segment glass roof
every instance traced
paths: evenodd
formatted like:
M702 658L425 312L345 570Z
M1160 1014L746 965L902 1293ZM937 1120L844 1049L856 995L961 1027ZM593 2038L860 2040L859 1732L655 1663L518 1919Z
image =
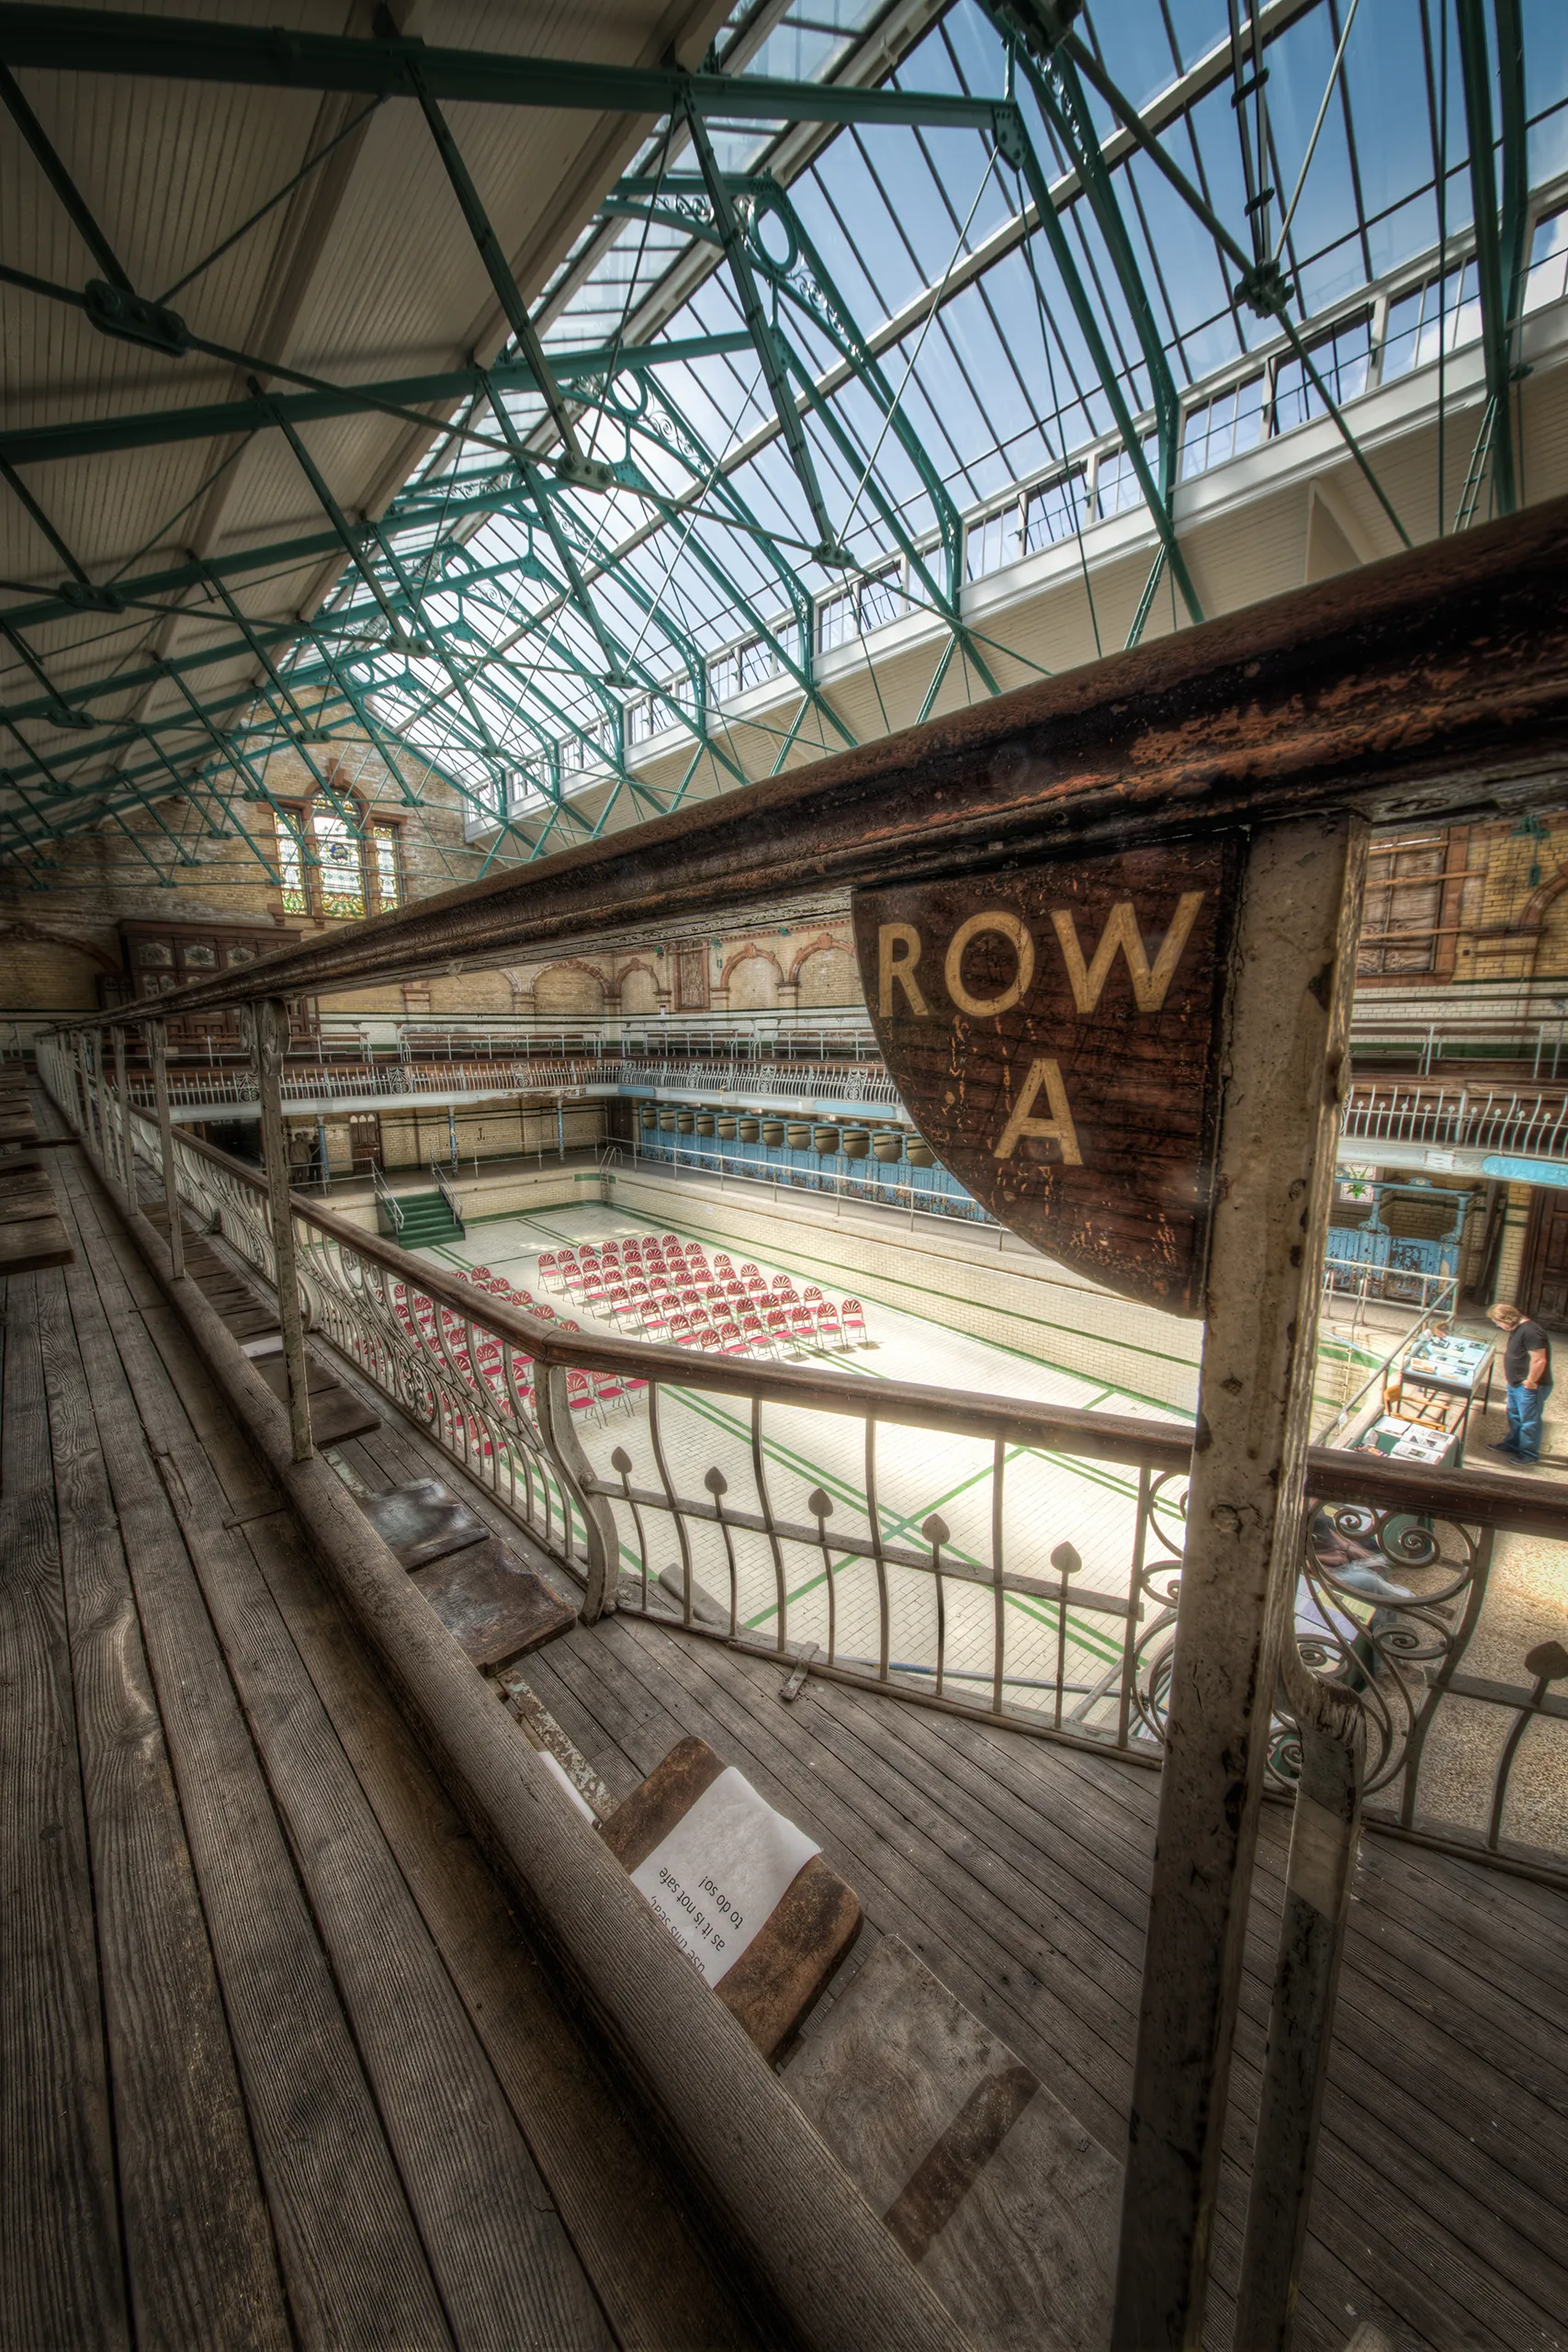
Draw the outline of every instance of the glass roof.
M756 774L759 732L785 758L845 746L851 728L819 684L819 657L910 615L940 625L931 684L981 697L1018 676L964 610L965 583L1137 506L1162 516L1162 592L1178 620L1198 616L1169 516L1174 484L1327 414L1403 534L1404 523L1356 435L1357 401L1372 388L1483 335L1484 296L1473 254L1471 124L1489 122L1510 319L1562 296L1568 164L1568 12L1559 0L1523 0L1522 128L1493 13L1486 68L1466 74L1455 0L1100 0L1069 16L1075 51L1041 38L1041 0L986 7L975 0L757 0L733 13L709 59L716 70L1013 101L1007 129L671 119L660 124L534 309L574 416L582 457L610 468L607 488L573 480L544 398L524 390L475 400L392 503L371 555L383 599L350 570L291 655L290 683L324 710L412 744L468 795L473 829L501 827L493 854L508 863L673 805L701 772L721 789ZM772 682L772 705L750 705L744 756L724 715L736 697ZM1452 525L1488 511L1495 486L1451 490ZM284 732L271 705L253 713L254 760Z

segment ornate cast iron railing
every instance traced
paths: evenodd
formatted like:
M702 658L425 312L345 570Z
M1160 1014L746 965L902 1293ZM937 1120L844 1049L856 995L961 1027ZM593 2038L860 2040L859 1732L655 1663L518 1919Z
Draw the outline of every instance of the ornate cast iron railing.
M587 1618L616 1607L858 1686L1156 1764L1161 1753L1182 1562L1190 1428L1172 1421L969 1396L879 1377L863 1352L773 1363L583 1330L547 1303L494 1295L295 1194L296 1239L304 1318L383 1396L409 1416L582 1583ZM1494 1593L1500 1534L1568 1539L1568 1497L1514 1478L1419 1470L1361 1453L1313 1450L1294 1604L1299 1657L1336 1706L1354 1701L1362 1731L1366 1818L1466 1852L1507 1856L1568 1880L1568 1833L1560 1799L1568 1758L1568 1650L1550 1629L1517 1657L1519 1592ZM174 1137L178 1191L192 1214L270 1284L275 1261L261 1178L196 1138ZM1295 1716L1280 1710L1268 1770L1278 1786L1294 1782L1302 1754ZM157 1129L135 1117L137 1150L160 1167Z

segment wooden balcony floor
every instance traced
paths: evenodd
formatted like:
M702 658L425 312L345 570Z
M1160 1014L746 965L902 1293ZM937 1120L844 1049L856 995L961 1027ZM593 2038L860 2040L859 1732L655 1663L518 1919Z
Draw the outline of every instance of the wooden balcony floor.
M117 2342L167 2342L448 2343L751 2342L747 2323L566 2026L519 1930L92 1179L71 1153L60 1170L79 1238L76 1268L14 1280L6 1305L0 1547L0 1987L5 2147L36 2151L28 2167L0 2166L0 2344ZM618 1795L689 1731L701 1733L814 1837L859 1893L869 1921L851 1970L883 1933L899 1933L1116 2154L1123 2140L1157 1782L1147 1770L816 1680L786 1708L775 1668L625 1616L574 1632L525 1666L536 1696ZM1568 2165L1568 1898L1552 1889L1370 1836L1359 1875L1297 2344L1333 2352L1371 2315L1399 2347L1559 2348L1568 2292L1560 2215ZM1226 2346L1288 1824L1265 1810L1208 2342ZM527 1540L412 1427L389 1415L380 1430L334 1451L367 1487L438 1475L522 1549Z
M23 2352L70 2346L592 2347L758 2345L765 2335L694 2233L669 2164L638 2137L358 1642L78 1155L59 1153L53 1170L77 1248L75 1266L3 1282L4 1414L0 1430L0 2345Z
M1123 2147L1158 1786L1151 1770L815 1679L794 1705L780 1704L781 1671L711 1640L622 1615L575 1631L522 1663L530 1689L618 1797L686 1735L699 1733L814 1838L860 1895L868 1923L838 1987L886 1931L899 1934L1119 2157ZM1336 2352L1369 2315L1403 2352L1558 2352L1568 2339L1568 2270L1560 2222L1568 2161L1568 1896L1552 1888L1370 1833L1363 1842L1316 2180L1297 2346ZM1207 2343L1227 2347L1290 1823L1283 1807L1266 1805L1227 2135L1227 2161ZM336 1449L354 1476L371 1487L440 1476L513 1543L525 1542L494 1504L409 1423L389 1417L380 1432Z

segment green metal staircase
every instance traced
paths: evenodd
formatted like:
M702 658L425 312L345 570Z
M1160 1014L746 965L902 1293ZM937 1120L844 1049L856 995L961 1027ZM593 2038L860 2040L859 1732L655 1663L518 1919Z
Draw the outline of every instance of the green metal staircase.
M428 1194L398 1196L397 1206L400 1214L400 1226L395 1226L385 1199L378 1203L380 1230L402 1248L411 1250L438 1246L459 1238L463 1229L441 1193L435 1192Z

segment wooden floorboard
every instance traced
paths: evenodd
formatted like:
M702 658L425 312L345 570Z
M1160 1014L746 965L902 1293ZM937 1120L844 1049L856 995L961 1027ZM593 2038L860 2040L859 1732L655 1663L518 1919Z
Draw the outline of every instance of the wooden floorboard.
M308 2345L376 2346L397 2335L416 2346L450 2344L452 2336L362 2063L178 1528L92 1277L79 1272L73 1300L79 1340L195 1867L296 2327Z
M129 2340L88 1851L51 1459L39 1319L39 1288L62 1280L58 1272L10 1277L3 1285L6 1327L4 1409L0 1423L0 2342L21 2352L41 2346L121 2346Z
M62 1160L62 1207L79 1253L74 1269L13 1281L0 1337L6 1410L0 1487L0 1668L26 1718L0 1714L7 1788L32 1769L0 1827L5 1888L20 1901L0 1924L1 1994L6 2147L38 2143L51 2172L0 2163L0 2348L36 2352L45 2344L401 2347L529 2346L540 2352L757 2352L778 2330L698 2216L699 2199L584 2034L479 1853L93 1172ZM418 1450L377 1430L351 1442L377 1485L421 1473ZM52 1971L27 1983L35 1941ZM76 1826L49 1823L74 1793ZM40 1989L50 1994L47 2032L32 2016Z
M495 2075L242 1532L224 1528L220 1489L124 1285L110 1281L112 1235L103 1234L96 1270L149 1442L159 1451L178 1521L293 1850L443 2304L460 2346L491 2341L497 2312L506 2312L523 2342L563 2348L607 2346L613 2338Z
M196 2342L283 2348L291 2339L274 2245L199 1899L64 1283L54 1283L41 1295L43 1361L77 1712L78 1746L88 1828L130 2290L137 2346L181 2348ZM204 2215L199 2233L186 2226L194 2211Z

